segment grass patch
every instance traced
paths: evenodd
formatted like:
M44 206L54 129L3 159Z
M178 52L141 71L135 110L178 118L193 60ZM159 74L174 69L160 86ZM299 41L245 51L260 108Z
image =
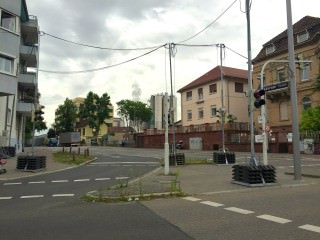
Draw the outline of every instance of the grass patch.
M91 160L95 157L91 156L85 156L81 154L80 155L70 152L72 153L66 152L54 152L53 155L53 159L54 161L66 164L71 164L78 165L90 160Z
M185 163L188 165L192 165L203 164L213 164L212 159L211 161L206 159L186 159Z

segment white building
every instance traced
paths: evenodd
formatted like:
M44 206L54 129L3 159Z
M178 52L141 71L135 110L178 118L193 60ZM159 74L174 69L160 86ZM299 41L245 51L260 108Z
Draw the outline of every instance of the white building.
M39 51L38 47L39 41L39 31L37 17L29 15L25 0L0 0L0 15L1 19L0 24L0 115L0 146L10 146L15 147L17 152L21 152L24 144L24 137L26 117L30 115L35 106L35 100L37 85L37 71L39 60Z
M158 94L156 95L152 95L150 99L150 108L151 108L153 112L153 116L150 122L150 128L153 128L162 129L165 127L164 116L165 113L164 94ZM174 118L174 122L178 121L177 120L177 100L176 96L173 96L173 106ZM170 105L170 96L168 96L167 111L169 111ZM170 115L171 122L171 124L173 119Z

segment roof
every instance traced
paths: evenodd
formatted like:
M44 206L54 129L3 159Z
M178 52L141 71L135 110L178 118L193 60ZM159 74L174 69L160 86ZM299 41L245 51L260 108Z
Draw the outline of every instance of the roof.
M309 34L309 40L306 41L301 43L297 43L297 39L298 38L294 37L294 42L295 48L303 46L319 40L320 38L320 18L308 16L305 16L293 25L293 34L295 35L304 31L307 30ZM286 30L281 33L264 44L263 43L263 47L258 54L253 60L254 64L256 62L262 61L273 56L275 56L288 50L288 43L287 30ZM275 52L271 54L266 55L266 51L265 50L267 46L272 45L270 44L274 44L275 48Z
M135 130L131 127L109 127L108 130L108 134L117 133L126 133L135 132Z
M201 86L213 81L220 80L221 76L220 70L220 66L217 66L211 70L197 79L193 81L187 85L178 90L177 92L183 92L187 90L192 89L196 87ZM248 79L248 77L247 70L240 69L222 66L223 76L227 78L229 78Z

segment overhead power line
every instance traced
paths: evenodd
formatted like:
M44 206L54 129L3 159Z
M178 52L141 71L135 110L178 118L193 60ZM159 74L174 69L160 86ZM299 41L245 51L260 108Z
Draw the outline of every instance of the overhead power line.
M103 50L121 51L127 51L142 50L146 50L153 49L158 47L162 47L163 45L152 46L148 47L134 48L116 48L104 47L87 44L82 43L69 40L59 37L43 31L40 31L40 36L45 36L45 35L62 41L73 44L86 47L98 49Z
M55 71L40 69L38 70L41 72L56 74L76 74L94 72L99 71L114 67L127 63L133 61L137 59L145 56L152 53L165 46L167 44L164 44L150 51L138 56L122 62L115 64L98 68L84 70L76 71Z
M190 37L189 37L182 41L177 42L179 43L183 43L190 40L194 38L203 32L214 24L229 10L237 1L238 0L234 0L219 16L208 25L200 31L199 32L195 34Z

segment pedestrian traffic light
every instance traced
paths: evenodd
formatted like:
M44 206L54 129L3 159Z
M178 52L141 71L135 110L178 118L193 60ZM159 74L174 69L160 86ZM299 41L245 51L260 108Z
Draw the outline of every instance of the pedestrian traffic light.
M254 94L255 100L254 105L256 108L260 108L263 105L265 105L265 100L260 98L265 95L265 90L263 89L259 89L261 90L257 90Z
M42 115L43 114L45 113L41 110L45 107L41 105L38 105L36 110L34 110L33 119L33 121L43 121L44 119Z

